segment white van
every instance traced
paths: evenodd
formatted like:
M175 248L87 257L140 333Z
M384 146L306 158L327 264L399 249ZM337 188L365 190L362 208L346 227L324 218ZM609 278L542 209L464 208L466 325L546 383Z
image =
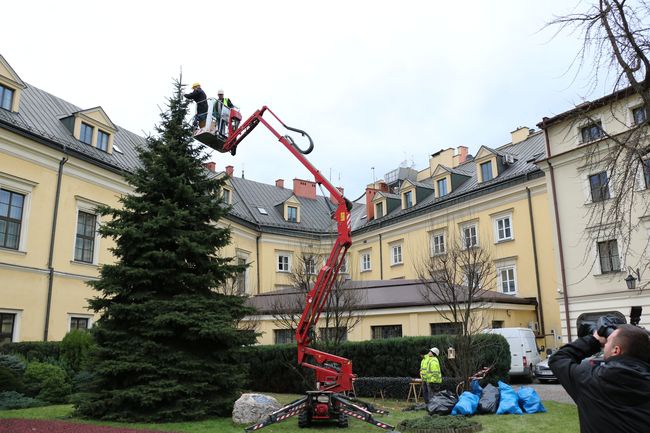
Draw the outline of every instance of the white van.
M511 367L509 372L510 376L524 376L532 380L535 369L535 365L541 361L541 358L536 345L535 336L532 330L528 328L498 328L494 329L487 329L483 332L502 335L509 343L511 355Z

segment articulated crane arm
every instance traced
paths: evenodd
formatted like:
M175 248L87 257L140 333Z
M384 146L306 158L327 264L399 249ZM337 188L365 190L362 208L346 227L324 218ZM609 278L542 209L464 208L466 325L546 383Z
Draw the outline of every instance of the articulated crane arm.
M212 147L221 152L229 152L234 155L239 144L260 123L266 126L271 132L313 175L317 183L324 186L330 193L337 206L332 216L337 225L337 237L329 257L319 273L313 288L306 294L306 302L296 332L299 365L315 370L317 391L309 391L308 395L295 401L273 413L263 421L246 428L247 433L300 414L299 426L306 427L313 420L337 419L341 428L347 426L347 416L351 416L387 430L394 430L393 426L375 420L369 410L370 405L364 407L362 402L345 397L342 393L353 389L352 382L355 376L352 371L352 362L345 358L317 350L310 347L316 325L325 306L351 243L350 211L353 205L303 156L312 152L314 146L311 137L304 131L287 126L269 107L264 106L239 125L231 116L229 123L229 133L222 146ZM298 147L289 135L282 136L262 117L267 111L287 130L299 133L309 140L309 146L306 150ZM374 409L378 413L388 413Z

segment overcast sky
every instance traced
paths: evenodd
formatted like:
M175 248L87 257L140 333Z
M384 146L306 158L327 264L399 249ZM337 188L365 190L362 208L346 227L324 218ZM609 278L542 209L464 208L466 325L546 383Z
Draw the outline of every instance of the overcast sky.
M496 147L510 142L510 132L519 126L533 127L544 117L564 112L581 101L587 90L582 77L567 71L579 47L578 36L540 30L547 21L574 8L585 10L576 0L410 1L263 1L147 2L114 0L110 2L27 0L3 3L0 52L24 81L83 108L102 106L115 124L142 135L152 131L167 96L172 93L172 81L182 70L184 83L199 81L209 97L220 88L240 107L244 118L266 104L287 124L309 132L317 146L308 159L338 186L343 186L349 199L357 198L374 178L379 179L404 161L418 170L427 167L429 155L443 148L467 145L473 155L481 145ZM271 184L276 179L311 178L309 174L262 125L241 144L235 157L212 152L218 169L233 164L236 176Z

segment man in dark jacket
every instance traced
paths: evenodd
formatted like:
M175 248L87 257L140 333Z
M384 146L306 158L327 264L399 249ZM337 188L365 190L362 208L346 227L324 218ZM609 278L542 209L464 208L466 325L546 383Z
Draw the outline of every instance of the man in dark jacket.
M578 405L581 433L614 432L650 432L650 338L644 329L631 325L620 325L606 339L595 332L564 346L549 359L549 366L569 394ZM604 363L597 365L582 360L599 352L604 347Z
M195 101L197 105L196 114L196 118L201 128L205 126L206 122L207 113L208 107L206 94L201 88L200 84L197 82L192 85L193 91L188 94L184 94L184 97L189 99Z

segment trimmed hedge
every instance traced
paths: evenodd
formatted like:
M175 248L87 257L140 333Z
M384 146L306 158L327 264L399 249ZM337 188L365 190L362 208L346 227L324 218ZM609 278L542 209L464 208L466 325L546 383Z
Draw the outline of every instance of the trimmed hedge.
M9 354L20 355L28 361L36 361L43 362L49 359L59 359L60 355L60 342L20 342L18 343L11 343L0 345L0 353Z

